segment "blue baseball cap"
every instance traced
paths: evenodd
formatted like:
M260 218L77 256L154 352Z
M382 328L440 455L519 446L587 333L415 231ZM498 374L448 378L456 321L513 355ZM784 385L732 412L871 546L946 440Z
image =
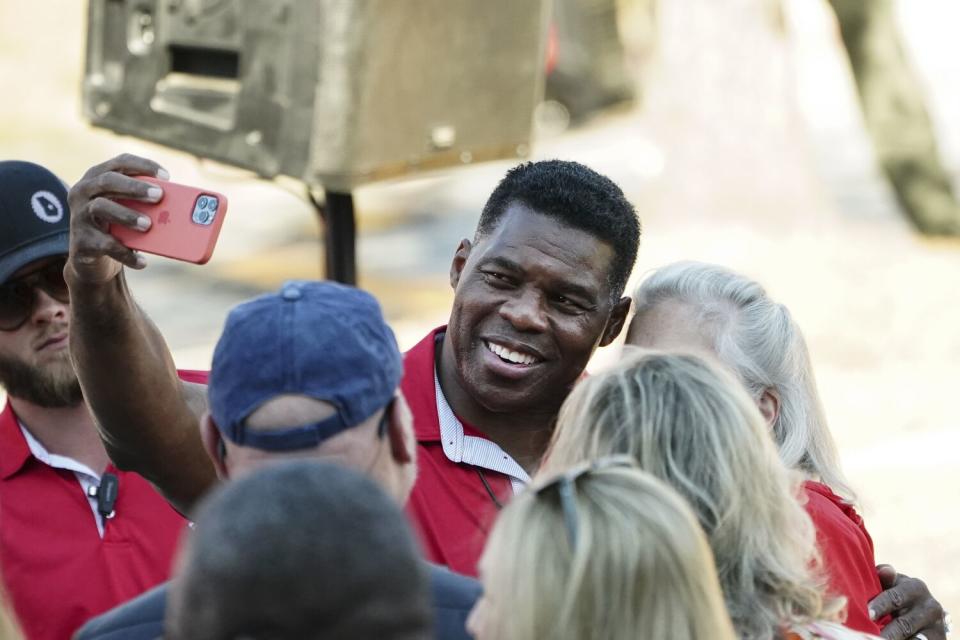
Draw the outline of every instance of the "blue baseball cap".
M313 447L332 436L363 422L391 402L402 377L403 365L394 334L385 322L379 304L368 292L335 283L315 281L288 281L277 291L238 305L229 314L214 353L208 391L211 416L223 435L235 444L270 451L288 451ZM320 422L275 430L247 430L246 419L267 401L282 395L302 395L331 404L337 413Z

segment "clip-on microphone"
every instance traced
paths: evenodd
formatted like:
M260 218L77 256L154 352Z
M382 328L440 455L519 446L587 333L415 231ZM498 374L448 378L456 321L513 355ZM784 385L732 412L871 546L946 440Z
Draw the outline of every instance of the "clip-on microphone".
M114 473L107 472L103 474L99 487L89 487L88 495L97 498L97 510L100 515L106 519L112 519L115 515L115 504L118 496L119 484L119 479Z

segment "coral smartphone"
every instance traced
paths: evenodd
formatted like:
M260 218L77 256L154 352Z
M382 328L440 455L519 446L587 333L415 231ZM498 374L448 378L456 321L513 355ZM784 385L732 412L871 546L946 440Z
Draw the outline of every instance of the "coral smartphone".
M134 176L139 180L155 184L163 189L164 194L161 200L155 203L123 199L116 202L150 217L153 223L148 231L141 232L118 225L111 225L109 232L128 248L197 264L205 264L212 255L227 209L227 198L219 193L145 176Z

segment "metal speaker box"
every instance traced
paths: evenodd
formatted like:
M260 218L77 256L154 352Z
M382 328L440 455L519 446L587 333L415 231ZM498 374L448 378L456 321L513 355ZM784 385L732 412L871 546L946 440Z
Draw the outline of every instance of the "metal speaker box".
M90 0L86 65L83 90L84 115L95 125L250 169L263 176L288 175L333 191L347 191L359 184L423 169L527 155L534 110L542 95L548 0Z

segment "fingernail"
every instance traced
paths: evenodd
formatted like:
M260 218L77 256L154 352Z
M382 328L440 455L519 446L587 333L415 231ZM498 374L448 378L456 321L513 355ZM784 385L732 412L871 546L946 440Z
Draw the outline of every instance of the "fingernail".
M159 168L156 173L156 177L163 180L169 180L170 176L169 172L165 169Z
M90 264L94 262L95 262L96 258L91 256L77 256L77 261L83 264Z
M868 608L868 615L871 620L875 620L876 618L876 613L874 609L872 608Z
M141 268L145 267L147 263L146 259L144 255L138 253L136 256L136 264L137 268Z
M141 216L137 218L136 225L138 229L146 231L150 228L151 224L151 219L146 216Z
M147 192L147 199L154 201L159 201L163 195L163 191L158 187L150 187Z

